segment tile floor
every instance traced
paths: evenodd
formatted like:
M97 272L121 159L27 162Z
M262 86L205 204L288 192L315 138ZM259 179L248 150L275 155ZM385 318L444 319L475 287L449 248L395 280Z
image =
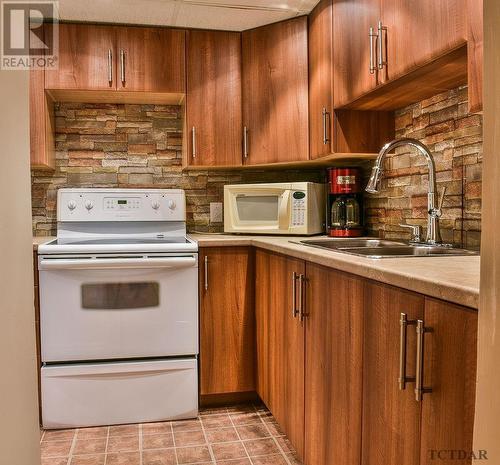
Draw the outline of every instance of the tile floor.
M201 410L198 418L193 420L61 430L52 430L42 431L41 437L42 465L208 465L212 464L229 465L301 465L291 445L268 410L260 405L244 405L240 406L206 409Z

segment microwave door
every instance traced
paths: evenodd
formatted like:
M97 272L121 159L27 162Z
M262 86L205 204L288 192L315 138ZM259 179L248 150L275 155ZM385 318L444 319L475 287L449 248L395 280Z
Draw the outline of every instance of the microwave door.
M280 198L279 205L279 231L288 231L290 226L290 190L284 190Z

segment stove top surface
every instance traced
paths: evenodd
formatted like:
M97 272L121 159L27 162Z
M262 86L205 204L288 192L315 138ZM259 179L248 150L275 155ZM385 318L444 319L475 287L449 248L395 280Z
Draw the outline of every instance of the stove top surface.
M190 242L186 237L164 237L162 238L101 238L97 239L67 238L59 238L48 243L47 245L51 245L55 246L60 245L73 245L77 246L84 245L127 245L131 244L136 245L144 244L148 245L177 244L186 244Z

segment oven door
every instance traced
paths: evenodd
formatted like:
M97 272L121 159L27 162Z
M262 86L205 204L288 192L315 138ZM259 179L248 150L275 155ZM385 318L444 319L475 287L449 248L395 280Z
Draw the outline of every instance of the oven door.
M121 359L189 355L198 354L198 263L197 254L154 254L146 256L139 253L121 256L99 255L60 256L62 255L39 256L41 340L42 362Z

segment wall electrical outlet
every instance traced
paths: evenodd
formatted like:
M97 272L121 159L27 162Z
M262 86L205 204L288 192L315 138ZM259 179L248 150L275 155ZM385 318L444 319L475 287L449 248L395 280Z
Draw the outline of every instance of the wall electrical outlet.
M223 221L223 206L222 202L211 202L210 205L210 223L222 223Z

